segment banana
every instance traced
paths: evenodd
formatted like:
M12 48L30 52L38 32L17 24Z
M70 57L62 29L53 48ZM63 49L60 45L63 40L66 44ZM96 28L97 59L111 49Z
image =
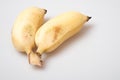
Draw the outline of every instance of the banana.
M91 17L89 17L85 15L75 11L68 11L70 12L66 12L62 14L61 14L50 20L41 26L36 33L35 38L35 42L37 46L38 47L36 52L41 55L44 53L46 53L50 52L54 50L59 46L65 41L69 38L71 37L80 31L84 23L88 21Z
M12 29L12 41L14 46L18 51L22 52L26 52L28 56L29 62L30 63L34 65L36 65L37 62L37 65L42 65L38 63L41 61L40 60L40 59L37 54L34 53L33 50L35 47L35 34L38 29L43 23L44 19L44 15L46 14L47 10L36 7L31 7L29 8L28 8L24 10L20 13L15 21L15 22Z

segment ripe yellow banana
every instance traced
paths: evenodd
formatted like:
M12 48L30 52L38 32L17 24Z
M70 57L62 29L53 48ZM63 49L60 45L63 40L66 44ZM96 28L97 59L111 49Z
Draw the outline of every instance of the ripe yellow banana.
M34 54L32 49L35 47L35 36L36 32L41 25L42 25L44 20L44 16L46 12L46 10L44 9L39 8L35 7L32 7L28 8L21 12L15 21L15 22L12 29L12 41L14 46L18 51L25 52L27 53L30 63L34 65L35 64L40 65L42 64L39 64L40 58L39 59L38 55ZM31 56L29 55L30 53L31 55Z
M85 22L86 22L92 17L89 17L78 12L72 11L68 12L67 12L57 16L54 18L50 20L41 26L36 33L35 38L35 42L38 48L36 52L41 55L42 53L46 52L50 52L54 50L61 44L66 40L72 36L79 32Z

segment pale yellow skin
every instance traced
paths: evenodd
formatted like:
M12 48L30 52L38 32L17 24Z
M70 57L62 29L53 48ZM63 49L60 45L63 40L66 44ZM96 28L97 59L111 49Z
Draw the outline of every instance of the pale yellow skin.
M31 7L26 9L20 13L15 21L15 22L12 29L12 41L14 46L18 51L22 52L26 52L29 57L31 56L28 54L32 53L33 55L33 51L32 50L35 46L35 36L36 32L41 25L42 25L44 20L44 16L46 12L46 11L45 9L41 9L36 7ZM34 63L34 58L33 60L33 65Z
M84 15L78 12L72 11L68 12L67 12L55 17L56 18L54 18L50 20L40 27L36 33L35 38L35 42L38 48L37 51L37 53L41 54L45 52L50 52L54 50L59 46L66 40L72 36L79 32L85 22L88 21L90 17Z

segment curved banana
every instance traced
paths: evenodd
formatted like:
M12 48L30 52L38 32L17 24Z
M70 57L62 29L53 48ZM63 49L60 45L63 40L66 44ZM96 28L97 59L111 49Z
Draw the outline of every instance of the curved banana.
M35 38L35 42L38 48L36 52L41 55L42 55L42 53L46 52L50 52L54 50L59 46L66 40L72 36L79 32L85 22L86 22L92 17L89 17L78 12L72 11L68 12L67 12L57 16L54 18L50 20L40 27L36 33Z
M37 54L34 54L33 50L31 49L35 48L35 36L36 32L41 25L42 25L44 20L44 16L47 10L35 7L31 7L26 9L20 13L15 21L15 22L12 29L12 41L14 46L18 51L25 52L27 53L29 60L30 63L34 65L36 65L37 62L37 65L42 65L38 63L40 62L40 60ZM31 57L30 55L31 53Z

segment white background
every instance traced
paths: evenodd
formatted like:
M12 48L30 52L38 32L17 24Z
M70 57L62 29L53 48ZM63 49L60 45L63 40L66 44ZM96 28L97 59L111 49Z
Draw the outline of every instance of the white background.
M120 80L120 1L118 0L0 0L0 80ZM33 66L29 65L29 64L27 60L27 56L15 50L15 49L12 44L11 39L11 31L14 21L15 20L17 15L24 9L31 6L36 6L47 9L48 11L45 17L47 20L61 13L71 10L73 10L81 12L89 16L92 16L92 18L89 22L85 24L82 30L76 35L64 43L58 48L53 52L49 54L48 55L44 64L43 68L37 68Z

